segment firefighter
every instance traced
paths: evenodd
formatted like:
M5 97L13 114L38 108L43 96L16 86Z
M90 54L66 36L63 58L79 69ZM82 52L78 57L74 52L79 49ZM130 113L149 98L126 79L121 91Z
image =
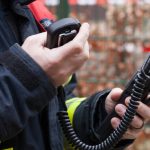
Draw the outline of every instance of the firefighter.
M63 138L61 128L56 114L61 108L61 102L66 97L66 106L67 104L70 119L79 137L87 144L97 143L99 141L95 136L95 128L88 120L94 119L94 117L91 113L95 112L97 118L100 118L97 121L101 124L103 120L113 108L122 91L117 88L111 90L105 90L94 94L87 98L76 98L72 92L76 85L76 79L74 74L65 86L64 89L57 88L67 82L65 81L80 68L89 57L89 49L87 41L89 34L89 26L87 23L83 23L77 36L70 42L61 47L50 50L44 46L46 41L46 32L41 33L41 28L31 12L30 7L26 7L34 0L6 0L4 1L0 1L0 48L1 53L0 58L0 97L0 145L0 149L5 150L63 150ZM141 103L140 104L138 111L141 117L137 116L132 120L131 126L115 149L121 150L130 145L142 130L143 124L145 120L150 118L150 111L148 107ZM126 105L116 105L116 112L122 117L126 109ZM120 118L112 118L111 122L113 127L116 128L120 122ZM34 7L38 6L36 1ZM44 8L38 12L42 13ZM89 109L85 112L85 107ZM98 111L95 107L99 107ZM64 91L66 96L64 98Z

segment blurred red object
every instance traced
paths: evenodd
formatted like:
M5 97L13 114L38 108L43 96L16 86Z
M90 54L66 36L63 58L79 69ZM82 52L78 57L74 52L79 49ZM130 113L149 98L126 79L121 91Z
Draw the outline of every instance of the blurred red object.
M143 49L144 52L150 52L150 46L144 46Z
M127 0L128 3L132 4L137 3L138 0Z
M77 0L68 0L69 4L72 5L76 5L77 4Z
M97 4L103 6L105 6L107 4L107 0L97 0Z
M43 3L44 5L45 1L46 0L37 0L35 1L39 1Z
M43 1L44 0L38 0L34 2L28 5L28 6L32 12L35 17L36 20L38 21L44 19L42 18L47 18L51 20L54 20L55 18L55 16L48 10Z
M44 30L41 24L39 23L41 20L46 18L51 20L55 20L55 16L48 10L43 1L44 0L38 0L28 5L29 8L34 16L42 31L44 31Z

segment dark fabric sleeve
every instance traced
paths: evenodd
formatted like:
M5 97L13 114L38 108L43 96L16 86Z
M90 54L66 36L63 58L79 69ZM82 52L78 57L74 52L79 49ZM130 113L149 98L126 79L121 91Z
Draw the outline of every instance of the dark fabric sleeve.
M0 54L0 140L3 141L7 140L12 137L14 136L23 129L25 125L29 118L35 115L41 111L56 94L56 89L43 71L21 48L19 45L15 44L9 50L5 52Z
M105 100L110 91L111 90L103 90L105 91L98 92L89 97L79 105L75 112L73 122L73 124L75 131L82 141L90 145L96 145L101 143L100 138L97 132L98 127L100 126L107 115L107 113L105 109ZM117 145L114 150L122 150L132 143L133 143L133 140L121 140Z
M95 119L99 121L95 122L93 121L95 120L94 115L96 110L96 106L99 105L99 107L103 107L103 102L105 102L105 99L107 95L109 92L109 90L106 90L101 92L96 93L89 97L79 105L75 112L73 122L73 124L75 131L82 141L84 141L84 142L92 145L97 143L97 138L95 130L95 128L97 124L97 122L102 122L103 118L103 117L107 115L103 108L96 111L101 111L96 113L100 114L95 117L99 117ZM84 132L84 133L82 132L83 130Z

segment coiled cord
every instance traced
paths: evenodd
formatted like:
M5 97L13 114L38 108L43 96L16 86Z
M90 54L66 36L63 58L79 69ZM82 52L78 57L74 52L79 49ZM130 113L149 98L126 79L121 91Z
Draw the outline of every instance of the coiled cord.
M120 125L107 137L104 141L97 145L88 145L80 140L76 134L70 122L67 111L65 110L58 112L58 117L63 130L66 137L70 144L77 150L108 150L113 149L120 140L123 135L127 130L132 120L136 114L136 109L138 108L139 102L143 98L144 94L144 90L147 79L150 76L148 76L142 71L140 72L138 72L132 89L131 95L131 99L128 107L123 118L122 119Z

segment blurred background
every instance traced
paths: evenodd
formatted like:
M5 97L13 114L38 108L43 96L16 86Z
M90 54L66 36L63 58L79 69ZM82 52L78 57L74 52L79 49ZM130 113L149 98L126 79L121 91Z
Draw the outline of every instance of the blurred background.
M91 27L91 31L89 40L90 46L90 59L77 73L79 83L76 92L79 96L87 96L97 91L102 90L108 88L119 87L123 89L128 81L134 73L142 64L144 60L150 52L150 0L42 0L51 12L55 15L57 19L63 18L68 16L78 18L82 22L87 21ZM134 143L128 150L150 150L150 125L149 123L145 125L145 129L138 139Z

